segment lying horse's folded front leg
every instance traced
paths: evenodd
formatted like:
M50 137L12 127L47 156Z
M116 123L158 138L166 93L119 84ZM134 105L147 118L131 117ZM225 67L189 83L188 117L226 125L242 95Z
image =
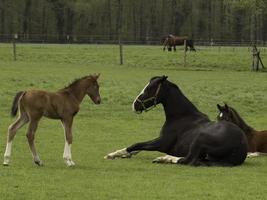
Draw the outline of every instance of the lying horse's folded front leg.
M129 152L142 151L142 150L149 151L159 151L161 144L161 138L156 138L156 139L144 142L137 143L132 145L126 149L128 153Z
M133 155L135 155L141 151L143 150L150 151L155 151L159 150L161 142L160 138L158 138L150 141L138 143L131 145L130 147L121 149L114 152L110 153L103 158L107 159L124 158L129 158Z
M117 150L111 153L108 154L103 158L108 159L123 158L131 158L132 155L136 155L136 154L140 152L138 151L128 152L126 148L122 148L124 149Z
M152 161L154 162L152 163L164 163L177 164L180 159L182 159L182 157L177 157L169 155L165 155L165 156L158 157Z

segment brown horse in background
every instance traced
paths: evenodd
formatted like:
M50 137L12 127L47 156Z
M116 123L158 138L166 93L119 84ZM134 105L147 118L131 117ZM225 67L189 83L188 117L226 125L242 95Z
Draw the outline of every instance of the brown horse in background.
M249 147L248 150L248 157L256 156L261 155L267 155L267 130L262 131L258 131L247 125L245 121L243 120L235 109L231 107L226 104L224 106L220 106L218 103L217 105L219 112L219 113L217 117L218 120L224 120L229 121L235 124L239 127L245 132L248 142Z
M99 86L97 80L99 78L99 74L97 75L91 75L75 80L68 86L55 92L49 92L41 90L30 90L18 92L14 99L11 111L11 116L15 117L18 109L19 111L19 115L16 121L8 127L7 143L5 152L3 165L9 165L11 154L12 142L17 131L20 128L24 125L29 122L28 130L26 134L34 162L38 165L43 165L37 153L34 142L35 133L40 119L44 116L51 119L60 119L65 132L65 146L63 156L63 158L67 166L74 166L75 164L72 159L71 153L72 135L72 125L74 116L78 113L80 104L86 95L90 96L90 97L95 104L100 104L101 99L99 92Z
M168 51L172 51L172 47L175 52L176 50L176 46L180 46L184 45L184 41L186 46L185 47L186 51L187 51L189 46L191 52L192 51L196 51L194 47L194 43L192 39L187 39L187 37L181 37L175 36L171 34L170 34L164 39L163 40L163 47L164 45L163 50L165 51L167 45Z

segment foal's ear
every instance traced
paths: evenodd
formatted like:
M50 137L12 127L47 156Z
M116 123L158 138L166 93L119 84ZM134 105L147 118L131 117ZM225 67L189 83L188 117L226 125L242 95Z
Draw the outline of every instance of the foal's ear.
M99 77L100 75L100 74L99 72L98 74L94 74L93 76L96 81Z
M218 103L217 106L217 107L219 111L222 111L223 110L222 105L221 107Z
M168 76L163 75L161 79L161 81L165 81L168 77Z

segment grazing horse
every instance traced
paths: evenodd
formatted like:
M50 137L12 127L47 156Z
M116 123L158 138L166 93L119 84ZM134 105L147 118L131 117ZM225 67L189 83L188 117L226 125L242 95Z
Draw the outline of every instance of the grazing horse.
M221 105L217 104L217 107L219 111L217 118L219 121L223 120L231 122L235 124L239 127L245 132L248 142L248 157L263 155L267 155L267 130L262 131L258 131L246 124L247 123L243 120L235 109L231 107L226 104L223 106L219 106Z
M226 121L214 122L210 121L208 117L197 109L183 94L177 85L167 80L167 76L163 76L159 77L153 77L136 98L133 103L133 110L137 113L142 113L142 111L147 111L161 103L164 108L166 120L160 132L160 136L150 141L143 142L134 144L126 148L110 153L104 157L107 159L113 159L117 157L130 157L142 150L151 151L157 151L169 154L166 156L157 158L153 162L166 163L164 162L174 163L197 166L199 165L210 166L216 165L219 166L233 166L242 164L246 158L247 154L247 140L243 131L238 127L231 123Z
M176 50L176 45L179 46L180 46L184 45L184 41L186 43L186 47L185 48L187 52L188 48L189 47L190 47L190 51L196 51L194 47L194 41L191 39L187 39L187 37L178 37L171 34L169 35L168 35L165 39L163 43L163 50L165 51L167 45L168 51L172 51L172 47L175 52Z
M91 75L75 80L68 86L55 92L49 92L41 90L30 90L18 92L14 99L11 111L11 115L14 117L19 109L19 115L16 121L8 127L7 143L5 152L3 165L9 165L11 154L12 142L17 131L20 128L24 125L29 122L28 130L26 135L33 158L34 163L38 165L43 165L37 153L34 142L35 133L39 122L42 116L52 119L60 119L65 132L65 146L63 156L63 158L67 166L74 166L75 164L72 159L71 153L72 135L72 125L74 116L78 113L80 104L87 94L95 104L100 104L101 99L99 92L99 86L97 80L99 78L99 74L97 75Z

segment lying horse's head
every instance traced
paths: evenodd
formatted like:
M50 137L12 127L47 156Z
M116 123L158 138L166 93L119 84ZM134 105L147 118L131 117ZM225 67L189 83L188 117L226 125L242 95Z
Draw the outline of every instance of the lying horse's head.
M153 77L136 98L133 103L132 105L133 111L137 113L141 113L143 111L147 111L151 109L157 105L159 102L160 104L160 92L162 83L169 77L166 76L163 76L159 77Z

